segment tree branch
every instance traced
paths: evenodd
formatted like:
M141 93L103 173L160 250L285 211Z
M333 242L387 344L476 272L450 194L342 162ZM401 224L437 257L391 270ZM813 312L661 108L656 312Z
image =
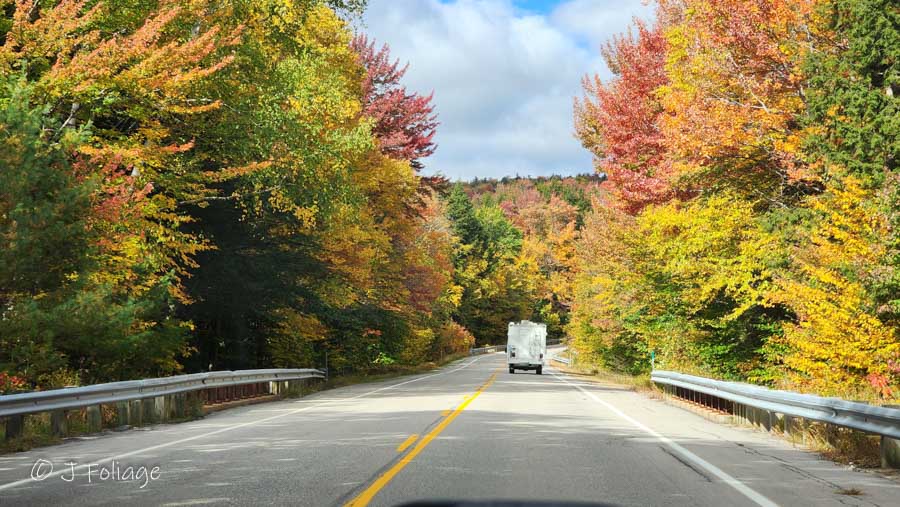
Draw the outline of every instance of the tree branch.
M280 189L281 185L274 186L259 190L255 192L244 194L240 194L234 193L228 196L211 196L192 199L177 202L179 206L197 204L205 202L220 201L231 201L250 196L256 196L271 192Z

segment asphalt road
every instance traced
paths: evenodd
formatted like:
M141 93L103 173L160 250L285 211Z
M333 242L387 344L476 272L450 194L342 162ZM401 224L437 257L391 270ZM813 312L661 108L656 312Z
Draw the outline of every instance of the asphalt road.
M325 391L304 398L231 409L191 423L158 426L79 439L25 453L0 456L0 505L347 505L393 505L417 499L510 499L587 501L621 505L753 506L900 505L900 483L822 460L766 434L716 424L681 409L616 386L589 382L546 368L542 377L530 372L507 373L502 353L463 360L428 374ZM845 495L838 491L856 489L861 495ZM32 471L43 479L31 479Z

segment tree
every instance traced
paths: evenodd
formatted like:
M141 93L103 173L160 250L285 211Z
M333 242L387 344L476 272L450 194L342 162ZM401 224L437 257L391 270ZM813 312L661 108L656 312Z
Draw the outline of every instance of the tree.
M189 324L170 318L175 299L186 300L180 282L194 263L194 256L206 247L204 240L183 231L190 218L177 207L180 199L209 195L196 164L186 156L193 144L191 138L180 135L177 128L192 116L204 115L220 105L195 96L196 88L231 62L225 48L233 44L239 30L200 29L192 32L183 23L191 17L175 2L164 2L144 9L139 22L130 22L113 32L98 29L115 14L108 4L66 0L48 6L25 0L10 7L0 52L0 65L6 73L25 76L33 107L42 107L43 123L53 126L59 137L75 131L85 132L79 143L66 146L74 160L71 179L90 184L89 211L85 219L89 238L77 258L65 264L67 282L58 299L24 301L6 322L24 343L52 338L52 353L65 358L64 368L74 371L69 381L124 378L139 374L163 374L178 370L177 357L186 352L184 338ZM64 166L49 164L45 170L66 171ZM41 378L30 376L31 382L42 382Z
M888 326L877 318L876 302L866 289L865 280L871 277L871 270L878 268L886 253L880 239L889 234L886 217L877 213L871 193L863 188L857 178L849 177L826 193L809 199L809 206L819 216L816 226L795 251L798 272L794 276L782 277L776 299L796 312L796 322L786 326L783 342L788 350L783 360L797 385L826 393L839 393L868 388L867 378L890 374L889 361L900 359L900 338L896 327Z
M452 224L453 230L463 245L478 249L482 248L481 241L484 236L481 224L475 214L474 206L466 193L462 184L456 183L452 188L447 201L447 215Z
M669 194L663 198L651 188L637 188L638 196L623 207L621 189L613 188L619 203L598 199L579 236L570 332L581 355L628 372L646 371L647 352L653 350L665 367L845 396L893 396L898 379L897 259L895 154L897 11L885 2L861 0L706 0L660 1L657 34L665 52L647 72L648 58L631 58L645 37L616 39L607 51L616 79L611 83L587 82L588 98L577 104L576 119L581 140L607 165L622 159L621 153L655 154L665 171ZM654 105L657 115L634 114L635 106ZM636 131L647 137L635 149ZM614 133L603 130L624 118ZM621 179L610 166L611 181Z
M362 83L363 105L363 114L374 122L372 130L379 142L382 153L392 158L409 161L417 171L423 167L421 160L433 153L436 147L432 141L438 124L432 103L433 93L427 96L422 96L416 93L410 93L399 83L407 71L408 65L401 68L398 60L390 62L390 49L386 43L377 51L375 41L369 41L367 35L359 34L352 39L351 46L358 54L360 62L367 71Z
M66 127L48 114L50 106L32 106L35 89L19 76L8 77L0 94L0 189L0 241L4 242L0 259L0 297L4 310L0 316L0 369L13 371L34 385L56 387L81 382L163 374L179 369L174 359L184 352L185 328L165 315L172 301L164 283L136 295L121 291L103 275L104 229L93 205L102 179L96 174L96 161L75 153L91 134L87 128Z
M31 106L32 91L23 78L12 75L3 80L0 98L0 141L3 147L0 157L0 222L2 229L3 247L0 251L0 287L7 302L20 295L35 297L63 286L72 275L85 268L88 259L85 253L89 244L90 196L96 183L84 173L86 164L75 160L71 153L90 136L85 128L67 129L45 116L47 106Z
M671 152L674 173L688 189L699 191L723 185L748 193L748 198L763 196L774 206L796 203L803 195L820 191L817 175L803 161L799 151L801 136L795 120L804 107L803 74L799 67L819 30L813 13L816 0L763 0L748 2L741 0L690 0L686 2L662 1L660 17L672 26L667 29L668 53L666 68L670 83L659 91L665 112L660 125Z
M84 142L87 132L82 129L63 129L45 116L46 106L31 107L31 90L23 78L12 75L5 78L0 91L0 188L4 189L0 195L0 304L4 309L0 317L0 369L15 371L30 381L65 366L65 361L54 344L52 332L32 332L42 310L51 312L71 297L66 290L80 270L86 269L88 262L90 196L93 182L77 178L71 154L73 148Z
M610 83L603 83L597 75L583 78L584 98L575 100L575 120L576 132L584 147L594 154L596 170L608 174L623 208L634 214L648 204L662 202L672 197L670 161L666 158L667 144L659 125L663 111L655 91L669 83L666 70L667 43L660 23L650 27L640 21L635 21L636 35L632 33L616 37L604 47L603 56L616 77Z
M900 164L900 16L894 3L888 0L832 0L824 3L820 10L825 20L828 36L808 55L803 70L809 77L806 92L807 113L802 119L808 133L804 141L805 152L824 162L823 172L845 171L863 180L866 185L879 185L887 173L896 172Z

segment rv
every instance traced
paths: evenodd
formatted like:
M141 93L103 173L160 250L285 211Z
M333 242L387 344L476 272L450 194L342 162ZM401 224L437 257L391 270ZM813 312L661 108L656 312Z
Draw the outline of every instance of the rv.
M518 323L513 322L508 324L507 360L510 374L515 373L515 370L535 370L538 375L542 374L543 363L546 352L546 343L547 329L546 324L535 323L528 321L522 321Z

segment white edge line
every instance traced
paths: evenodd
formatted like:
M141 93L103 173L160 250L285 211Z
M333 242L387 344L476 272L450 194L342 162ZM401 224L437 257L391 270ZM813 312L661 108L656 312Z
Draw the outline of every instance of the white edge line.
M644 432L654 437L660 442L665 444L688 460L708 471L761 507L777 507L779 505L737 479L673 441L626 414L608 402L601 399L591 392L576 384L571 383L564 377L554 372L554 377L563 382L579 390L623 419Z
M428 375L421 376L413 379L383 387L354 396L326 401L265 418L219 429L213 431L128 452L71 468L65 468L59 471L53 472L42 478L41 481L61 475L65 473L111 462L135 455L200 439L233 430L266 422L335 403L359 399L383 391L436 376L452 373L463 369L471 365L487 355L482 355L457 368ZM24 479L0 485L0 491L10 489L37 481L29 477Z

